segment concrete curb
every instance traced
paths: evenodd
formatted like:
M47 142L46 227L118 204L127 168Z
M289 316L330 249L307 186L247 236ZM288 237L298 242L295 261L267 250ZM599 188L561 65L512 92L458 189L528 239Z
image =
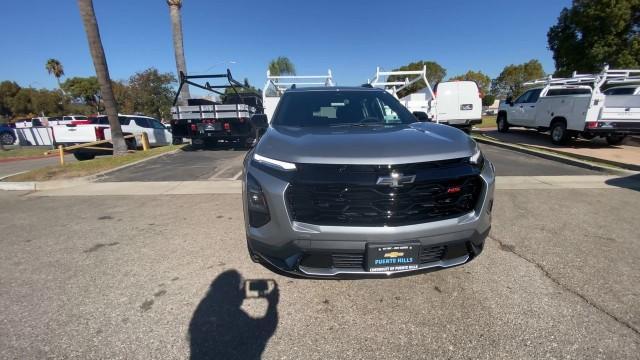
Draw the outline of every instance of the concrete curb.
M500 147L555 161L574 166L602 172L611 172L623 174L632 173L628 170L640 171L640 166L636 170L633 165L604 161L598 158L583 156L573 156L575 155L546 149L542 150L535 147L516 144L506 143L481 134L473 134L473 138L478 142Z

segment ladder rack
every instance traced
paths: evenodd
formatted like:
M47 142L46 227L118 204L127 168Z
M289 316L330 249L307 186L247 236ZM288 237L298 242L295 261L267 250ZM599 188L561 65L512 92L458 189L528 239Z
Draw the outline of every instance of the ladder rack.
M553 78L551 75L545 78L525 82L522 84L526 86L535 85L543 85L547 86L552 85L574 85L585 84L594 85L594 88L599 88L606 83L613 84L618 84L640 82L640 69L610 69L606 65L600 74L581 74L574 72L570 78Z
M263 89L263 97L267 96L267 89L274 89L276 96L280 96L287 89L295 85L296 87L301 85L306 86L335 86L333 79L331 70L329 69L326 75L279 75L277 76L271 75L269 69L267 72L267 81Z
M384 89L391 90L390 92L397 97L398 92L421 80L425 82L427 88L431 98L435 97L432 89L426 75L426 65L420 70L390 71L381 71L379 65L376 69L376 73L374 79L367 82L374 87L380 87ZM388 76L406 76L404 81L388 81ZM409 75L413 75L410 80ZM390 89L386 88L390 86Z

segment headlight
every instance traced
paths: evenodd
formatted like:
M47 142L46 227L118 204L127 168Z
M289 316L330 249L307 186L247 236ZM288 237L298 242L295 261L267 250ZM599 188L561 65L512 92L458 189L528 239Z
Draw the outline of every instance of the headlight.
M483 155L480 149L476 144L475 148L474 153L469 159L469 161L471 164L478 165L483 165L484 161Z
M270 221L270 216L267 202L261 187L255 178L249 174L247 176L246 189L247 203L249 214L249 222L252 227L259 227L264 225Z
M296 165L292 163L286 162L265 157L254 153L253 159L258 162L275 168L281 170L288 171L292 171L296 170Z

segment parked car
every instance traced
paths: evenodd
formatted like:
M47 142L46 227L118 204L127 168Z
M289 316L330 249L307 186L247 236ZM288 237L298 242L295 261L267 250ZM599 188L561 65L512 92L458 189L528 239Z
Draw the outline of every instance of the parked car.
M456 128L430 122L420 122L393 96L384 90L370 87L349 87L297 88L284 92L268 129L256 146L248 153L244 161L243 192L245 227L250 257L270 269L302 277L319 278L360 278L395 275L448 268L466 263L480 254L490 229L495 177L493 165L484 157L474 140Z
M629 70L610 70L606 68L602 73L591 75L575 75L570 78L555 79L551 78L541 79L523 84L532 85L543 84L543 86L530 89L514 100L510 98L500 105L497 121L498 131L505 132L512 126L517 126L537 129L541 131L550 131L552 144L564 144L571 138L579 135L588 140L597 136L604 137L609 144L614 145L620 144L627 135L640 134L640 95L607 94L600 90L607 82L618 83L640 80L629 76ZM623 87L608 89L615 93ZM640 70L632 71L640 74Z
M159 146L163 146L172 144L173 137L170 131L158 120L154 118L140 115L119 115L119 120L122 131L130 134L139 135L145 132L148 137L150 146L154 147ZM109 122L107 116L97 116L89 118L90 124L109 125Z
M17 138L13 128L8 125L4 124L0 124L0 141L1 141L3 145L9 145L14 144Z

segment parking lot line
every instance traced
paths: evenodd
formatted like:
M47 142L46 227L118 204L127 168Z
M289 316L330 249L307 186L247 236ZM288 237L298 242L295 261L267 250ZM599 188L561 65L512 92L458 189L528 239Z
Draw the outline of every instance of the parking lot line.
M223 167L208 178L210 180L218 178L218 177L226 171L230 169L234 165L230 164L228 165Z

